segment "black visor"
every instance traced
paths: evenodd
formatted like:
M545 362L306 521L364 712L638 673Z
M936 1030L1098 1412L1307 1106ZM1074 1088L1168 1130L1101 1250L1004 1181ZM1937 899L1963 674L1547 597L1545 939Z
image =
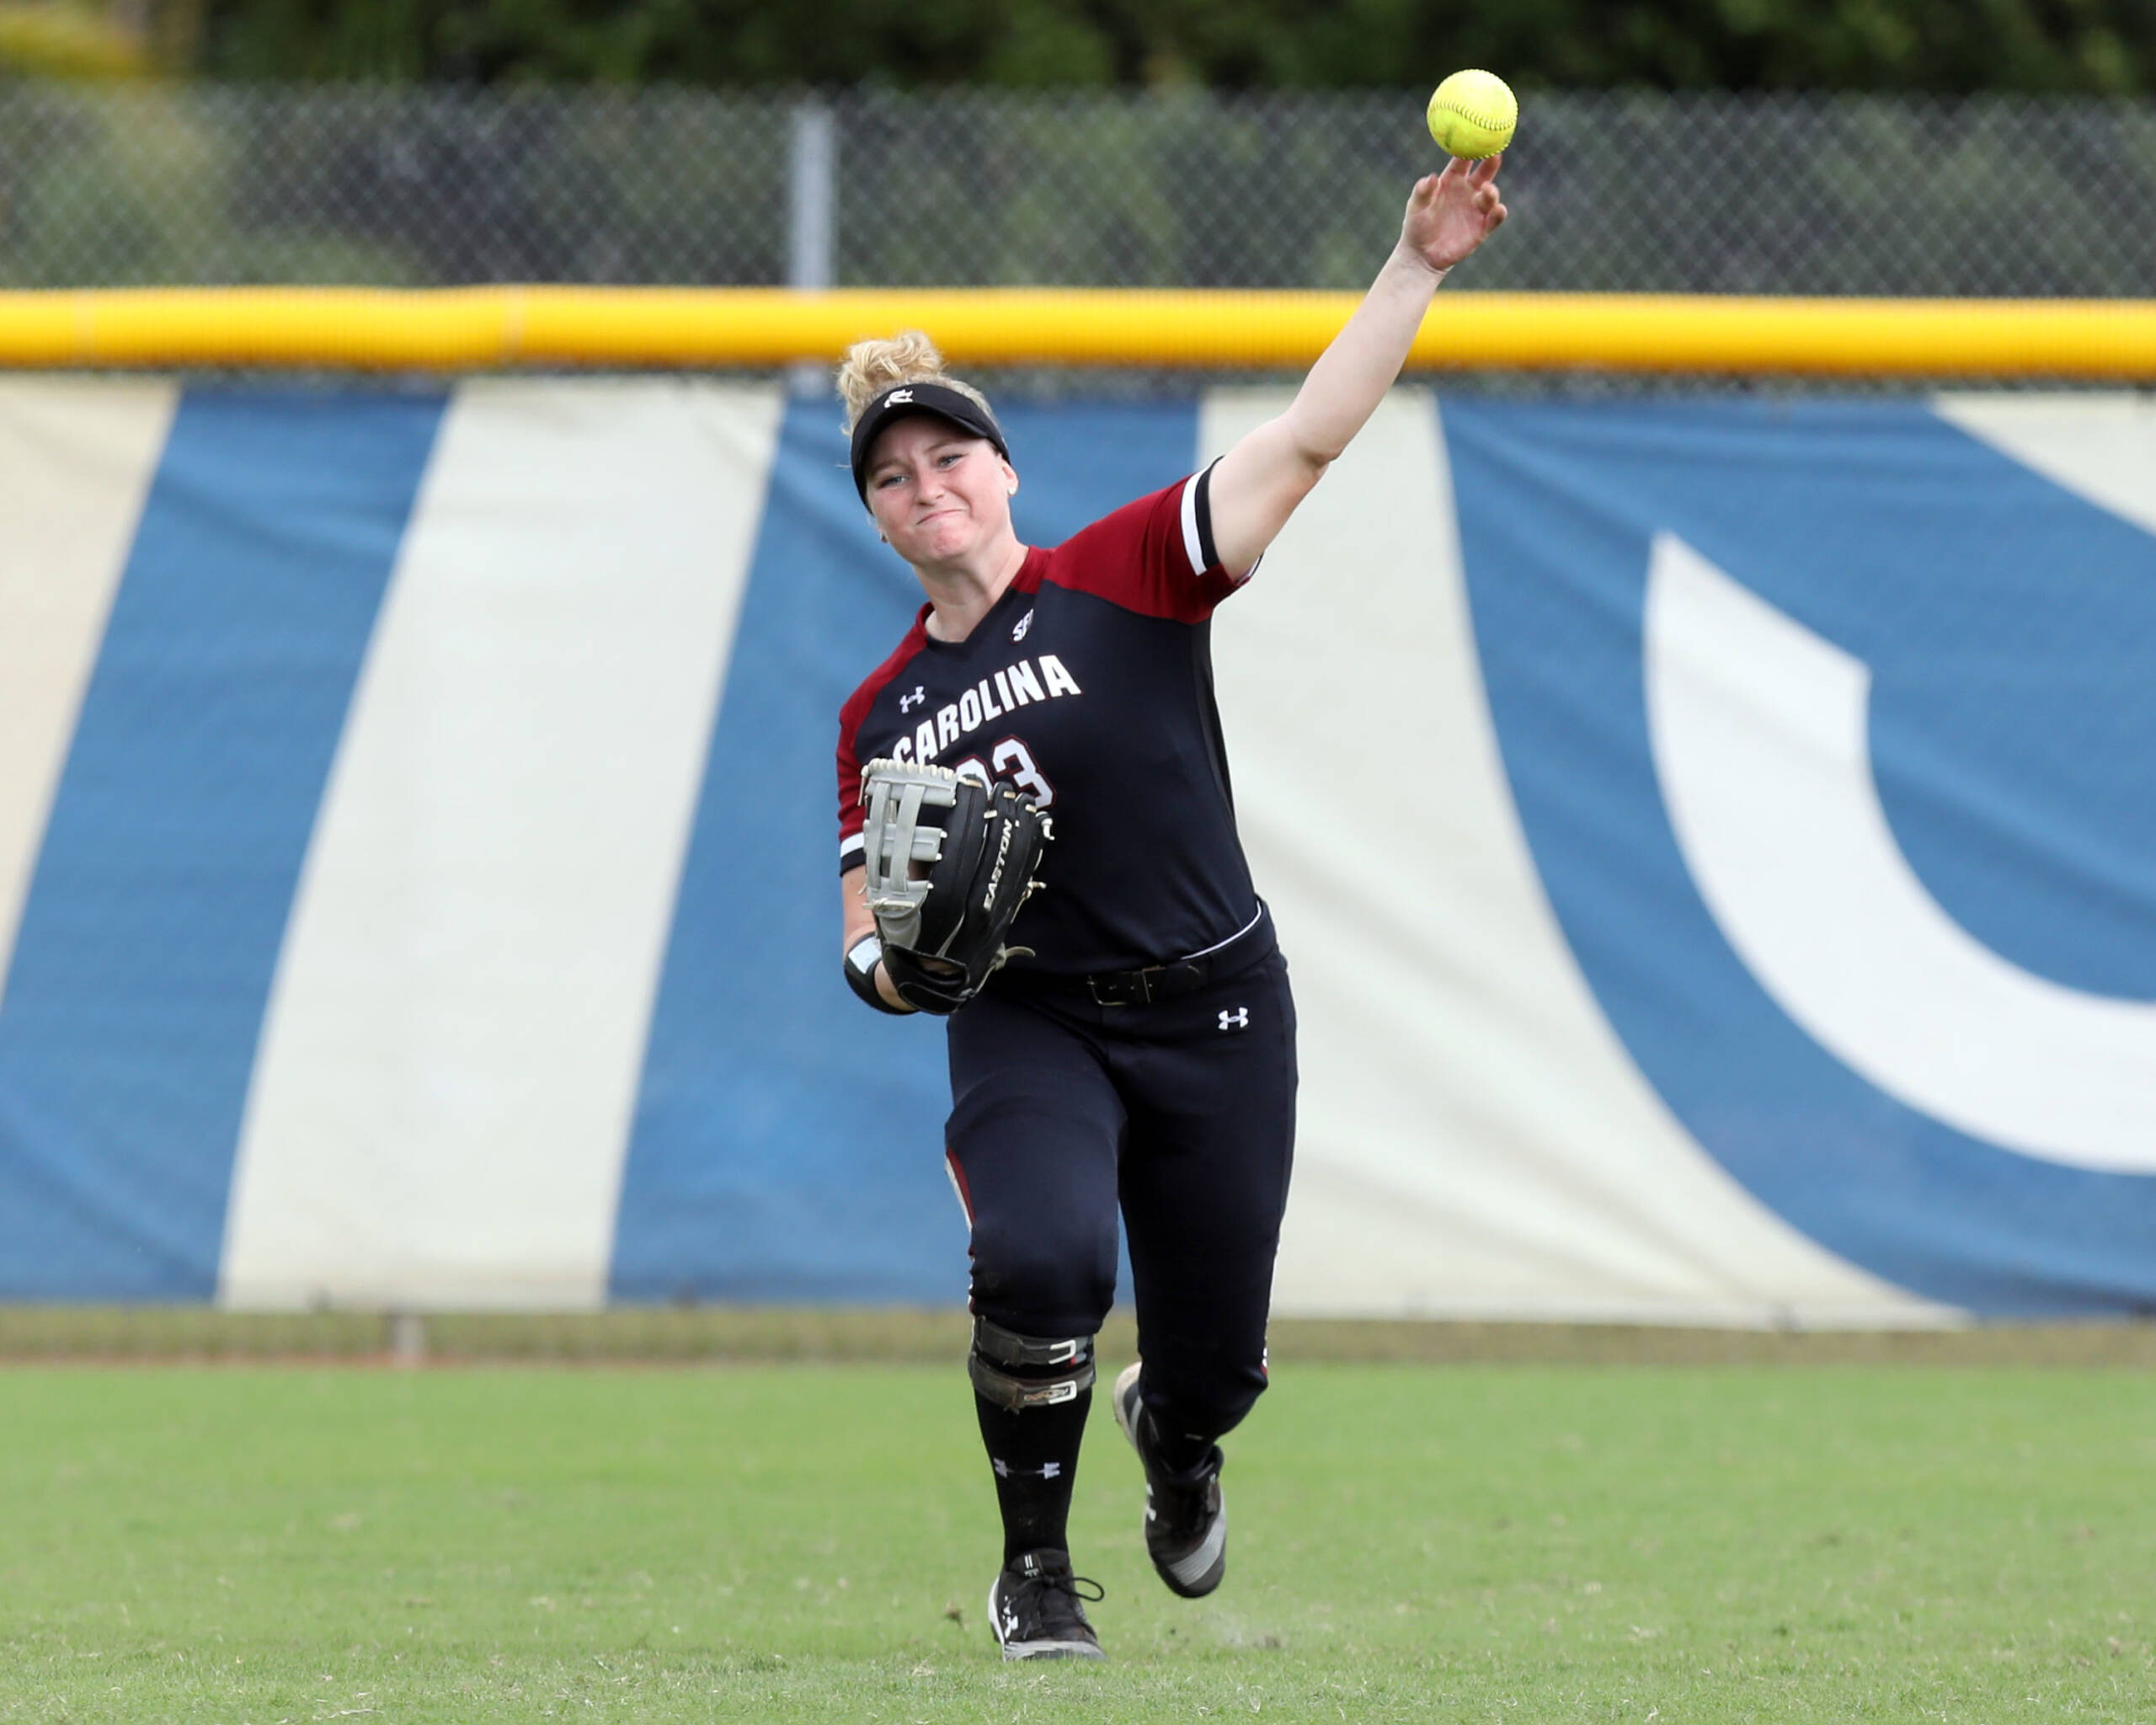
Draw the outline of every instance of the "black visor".
M877 437L890 424L910 414L927 414L945 419L970 435L986 439L1007 462L1010 456L1004 435L992 413L957 390L931 382L897 385L882 393L862 411L851 433L851 463L857 489L865 505L868 458Z

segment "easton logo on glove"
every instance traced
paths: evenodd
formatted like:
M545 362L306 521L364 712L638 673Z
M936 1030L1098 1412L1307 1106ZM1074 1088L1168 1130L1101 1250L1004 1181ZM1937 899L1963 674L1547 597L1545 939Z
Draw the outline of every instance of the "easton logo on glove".
M1010 956L1030 954L1004 944L1011 921L1038 884L1031 878L1047 839L1043 822L1031 798L1007 778L988 784L940 766L879 758L863 768L865 899L876 921L884 967L901 999L920 1010L947 1015L970 1000Z

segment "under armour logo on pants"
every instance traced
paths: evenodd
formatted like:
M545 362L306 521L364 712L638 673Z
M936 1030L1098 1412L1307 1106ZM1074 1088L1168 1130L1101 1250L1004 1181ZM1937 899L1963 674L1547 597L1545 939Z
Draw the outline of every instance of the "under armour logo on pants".
M1219 1028L1224 1032L1246 1028L1249 1023L1249 1012L1246 1007L1231 1010L1222 1009L1219 1014Z

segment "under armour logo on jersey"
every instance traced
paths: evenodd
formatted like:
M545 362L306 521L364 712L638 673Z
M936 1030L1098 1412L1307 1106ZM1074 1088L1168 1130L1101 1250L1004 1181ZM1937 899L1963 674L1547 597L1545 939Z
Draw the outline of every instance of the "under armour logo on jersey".
M1029 629L1035 612L1030 608L1014 627L1011 638L1014 643L1022 640Z
M926 699L925 686L918 686L910 696L901 696L899 704L902 714L910 711L914 706L923 704Z
M885 398L886 405L911 403L915 398L912 389L909 387L894 390Z
M1248 1007L1239 1007L1231 1011L1225 1009L1219 1012L1219 1029L1224 1032L1247 1028L1250 1021Z

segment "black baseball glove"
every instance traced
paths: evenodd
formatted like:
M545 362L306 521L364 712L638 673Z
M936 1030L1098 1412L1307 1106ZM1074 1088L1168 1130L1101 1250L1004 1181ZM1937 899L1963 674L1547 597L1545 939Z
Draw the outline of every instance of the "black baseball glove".
M877 922L883 965L901 999L919 1010L947 1015L970 1001L1007 958L1027 950L1006 946L1008 927L1037 884L1032 876L1047 839L1043 820L1031 798L1008 779L987 784L944 768L879 759L868 764L862 775L867 900Z

